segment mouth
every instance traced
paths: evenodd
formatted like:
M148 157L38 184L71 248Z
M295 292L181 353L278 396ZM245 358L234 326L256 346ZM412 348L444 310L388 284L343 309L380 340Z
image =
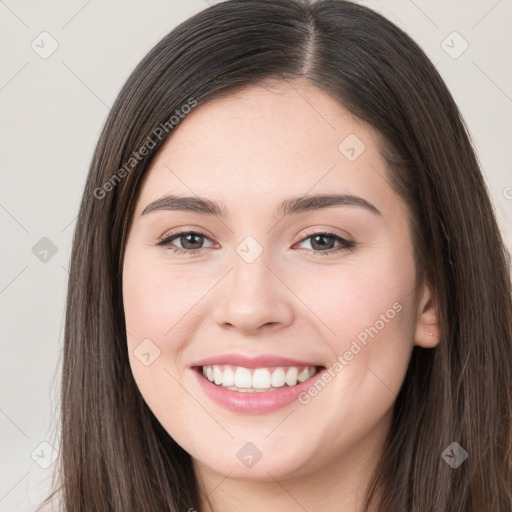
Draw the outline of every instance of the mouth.
M327 368L312 361L292 359L269 354L257 355L245 355L233 353L227 353L194 362L190 367L197 380L200 390L214 403L233 412L245 414L258 414L271 413L291 405L299 399L301 395L323 378Z
M259 393L277 391L284 388L292 388L309 380L326 367L322 366L278 366L255 368L250 368L226 364L213 364L193 367L204 378L216 386L232 391L240 392Z

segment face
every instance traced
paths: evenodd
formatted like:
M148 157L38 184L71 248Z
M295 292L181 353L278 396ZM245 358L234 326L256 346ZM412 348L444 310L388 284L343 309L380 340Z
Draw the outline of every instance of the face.
M387 169L369 127L348 112L326 93L304 82L276 82L272 87L251 86L236 94L198 106L179 125L157 155L143 180L128 238L123 269L123 296L131 370L143 397L166 431L192 456L196 466L233 477L266 480L304 475L357 456L365 446L377 446L388 428L393 404L404 378L413 345L429 346L438 336L430 337L430 291L417 285L406 207L390 186Z

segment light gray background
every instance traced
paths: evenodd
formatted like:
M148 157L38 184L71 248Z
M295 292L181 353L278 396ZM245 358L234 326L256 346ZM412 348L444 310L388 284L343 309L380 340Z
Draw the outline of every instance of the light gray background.
M126 78L141 58L174 26L213 2L202 0L103 1L93 0L28 1L0 0L0 43L2 50L0 73L1 150L0 227L2 264L0 270L1 393L0 398L0 511L32 511L46 492L54 464L44 469L52 460L52 446L58 447L60 355L64 321L65 296L72 234L91 155L107 113ZM468 125L481 162L507 244L512 249L512 75L511 0L433 1L421 0L364 1L408 32L429 55L454 95ZM35 255L31 249L45 236L58 248L54 256ZM50 49L50 39L40 40L45 30L58 42L58 49L45 60L31 48L32 41L41 51ZM452 57L462 49L463 41L452 34L456 30L470 46L457 58Z

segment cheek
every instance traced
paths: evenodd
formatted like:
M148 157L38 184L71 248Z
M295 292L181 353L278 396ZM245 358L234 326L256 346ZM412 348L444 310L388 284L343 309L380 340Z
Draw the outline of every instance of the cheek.
M180 361L183 346L188 338L186 331L189 318L187 314L198 299L194 290L170 272L141 259L126 257L123 273L123 299L127 333L127 346L131 370L138 389L149 408L164 427L172 425L171 435L175 435L179 438L185 437L190 420L191 411L196 411L197 405L191 395L185 392L181 384L184 378L184 368Z
M156 388L159 380L164 379L164 369L169 366L169 361L173 361L176 348L166 340L172 340L172 330L174 319L181 308L182 300L178 301L170 282L165 278L165 274L145 259L140 253L136 254L127 249L123 270L123 303L127 336L127 345L132 372L139 388L144 396L148 399L152 387ZM167 382L166 387L171 383Z
M160 265L156 265L149 260L145 261L141 258L126 258L123 273L123 302L127 329L134 339L142 337L161 339L170 339L174 328L182 321L186 322L187 314L200 299L201 284L190 278L185 273L174 270L172 272Z
M414 267L410 258L394 258L391 254L372 258L369 263L357 261L340 264L339 269L334 270L333 267L322 269L313 276L296 278L294 290L304 303L323 325L326 333L330 333L340 349L345 347L343 340L347 341L377 323L377 330L382 331L405 327L402 317L410 317L411 310L403 311L413 298L414 284Z
M332 373L341 377L334 380L339 389L357 388L357 394L371 393L373 387L388 387L397 393L404 376L412 348L415 327L413 305L415 279L413 258L407 252L401 257L383 251L380 257L373 257L371 262L341 265L338 273L331 268L322 271L325 275L318 274L315 279L301 280L301 288L297 293L316 317L316 322L330 348L333 366Z
M347 264L339 274L331 272L328 279L316 279L318 285L325 281L326 286L304 287L300 293L312 311L318 316L315 321L330 349L332 359L321 385L313 386L301 397L301 403L322 411L323 423L332 426L323 434L329 446L345 445L369 430L390 411L404 379L413 345L414 325L413 295L414 285L414 267L412 259L395 258L391 257L374 259L373 264L355 266L351 269Z

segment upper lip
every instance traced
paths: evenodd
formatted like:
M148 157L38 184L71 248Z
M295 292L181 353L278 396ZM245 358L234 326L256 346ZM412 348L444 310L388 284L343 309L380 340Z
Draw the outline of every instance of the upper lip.
M295 366L299 367L310 366L322 366L318 364L310 361L303 361L271 355L262 355L254 357L237 354L224 354L211 357L192 363L192 367L210 366L223 364L248 368L278 367L281 366Z

